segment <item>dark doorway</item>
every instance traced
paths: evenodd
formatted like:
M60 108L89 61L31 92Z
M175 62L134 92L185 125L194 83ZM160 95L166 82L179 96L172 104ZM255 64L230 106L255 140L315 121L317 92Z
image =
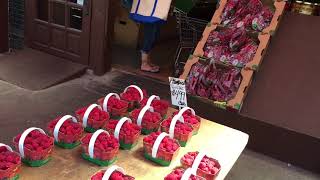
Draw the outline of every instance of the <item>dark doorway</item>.
M8 50L8 2L7 0L4 0L0 1L0 35L0 53L7 52Z

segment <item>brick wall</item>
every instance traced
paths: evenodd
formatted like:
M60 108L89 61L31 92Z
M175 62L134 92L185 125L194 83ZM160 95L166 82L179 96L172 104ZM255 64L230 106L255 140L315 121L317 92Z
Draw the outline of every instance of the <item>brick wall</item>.
M9 2L9 44L10 48L17 49L22 49L24 45L24 4L25 0L8 0Z

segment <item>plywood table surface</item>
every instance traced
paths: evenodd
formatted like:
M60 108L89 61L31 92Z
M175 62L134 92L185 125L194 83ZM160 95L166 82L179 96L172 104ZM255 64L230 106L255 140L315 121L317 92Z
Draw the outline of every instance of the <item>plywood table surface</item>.
M205 150L210 155L218 160L221 164L222 168L216 180L220 180L224 179L233 166L244 149L248 141L248 135L239 131L230 128L201 118L201 126L198 134L192 137L190 143L185 147L180 149L178 156L173 161L169 167L163 167L145 159L143 156L143 147L142 145L143 137L140 137L138 145L130 151L120 150L117 161L113 164L123 167L125 169L126 173L134 177L138 180L161 180L175 168L175 167L180 166L180 158L188 152L194 151ZM42 167L34 168L23 166L21 170L20 177L21 180L49 180L54 179L65 180L86 180L97 171L107 167L100 167L84 160L80 157L81 149L82 148L78 147L72 150L66 150L56 147L55 146L51 162Z

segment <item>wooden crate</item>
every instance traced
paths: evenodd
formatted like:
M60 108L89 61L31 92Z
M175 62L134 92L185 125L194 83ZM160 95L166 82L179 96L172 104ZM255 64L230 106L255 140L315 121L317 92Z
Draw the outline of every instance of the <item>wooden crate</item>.
M285 6L286 2L282 0L276 0L275 2L268 0L262 0L263 4L269 6L274 11L274 15L271 22L269 26L265 28L262 32L264 34L269 34L273 35L276 30L283 14L285 9ZM213 17L211 21L212 24L221 24L222 20L221 17L226 5L228 0L221 0L220 3L220 4Z
M255 55L252 60L253 61L248 62L243 68L252 70L257 71L259 67L262 62L265 52L265 51L267 48L268 47L271 36L268 34L259 33L257 36L258 42L259 40L259 45ZM219 26L214 24L210 24L204 30L202 38L198 43L193 54L195 56L200 57L207 58L205 57L204 56L204 48L208 38L211 32L217 29Z
M216 101L215 101L205 98L197 96L190 96L189 94L189 97L198 99L202 101L211 103L220 108L225 109L232 111L240 111L244 100L247 94L248 88L251 84L253 76L254 71L245 69L242 69L241 72L242 80L238 90L234 98L226 102ZM198 62L200 58L195 56L191 56L189 60L186 63L183 74L180 77L180 79L187 79L193 65Z

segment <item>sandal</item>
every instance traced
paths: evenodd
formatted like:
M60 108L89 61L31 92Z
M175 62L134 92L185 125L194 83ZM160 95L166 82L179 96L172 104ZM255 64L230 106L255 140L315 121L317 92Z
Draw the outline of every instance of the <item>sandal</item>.
M154 66L147 64L143 65L142 64L140 70L145 72L156 73L160 72L160 68L158 66Z

